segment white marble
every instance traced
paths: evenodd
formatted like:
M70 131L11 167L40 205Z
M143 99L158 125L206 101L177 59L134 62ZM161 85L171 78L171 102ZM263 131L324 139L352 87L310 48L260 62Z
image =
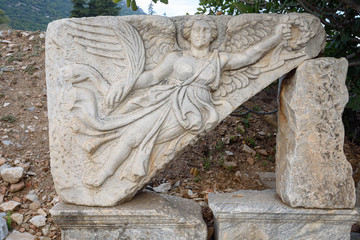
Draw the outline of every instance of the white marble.
M88 207L69 204L62 202L53 207L50 211L56 223L62 229L62 240L96 240L100 239L113 240L125 239L170 240L186 240L190 239L207 240L207 227L202 218L201 209L197 203L191 200L166 195L162 195L152 192L144 192L134 197L132 201L124 203L114 207Z
M46 40L46 66L48 99L51 166L56 190L63 200L69 203L97 206L111 206L128 200L187 145L195 141L197 136L210 131L237 107L281 76L298 66L303 61L317 56L325 45L325 33L318 19L309 14L294 14L285 15L245 14L236 17L224 16L187 16L171 18L156 16L105 17L59 20L48 25Z
M276 189L283 201L293 207L322 208L353 208L356 200L354 182L352 176L352 169L343 152L344 138L344 129L342 121L342 112L348 100L348 93L345 83L348 64L345 58L338 59L330 58L318 58L306 61L298 67L294 76L283 83L282 87L281 100L278 122L276 161Z
M315 209L293 208L283 203L277 195L275 190L253 191L249 190L243 190L234 193L218 194L209 194L209 206L213 212L214 216L215 238L219 240L233 240L237 239L248 240L272 240L276 239L287 240L307 240L311 239L322 240L349 240L351 228L352 224L360 220L360 216L358 210L335 210Z

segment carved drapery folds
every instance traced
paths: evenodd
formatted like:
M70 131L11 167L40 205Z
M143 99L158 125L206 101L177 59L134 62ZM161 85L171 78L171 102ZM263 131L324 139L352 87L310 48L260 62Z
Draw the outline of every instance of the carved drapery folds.
M324 46L325 34L318 19L308 14L268 15L245 14L237 17L221 16L189 16L170 18L154 16L106 17L59 20L49 24L46 42L46 61L50 133L51 164L56 190L63 200L70 203L94 206L111 206L131 199L146 183L187 145L196 140L196 136L209 131L241 104L281 76L299 65L305 60L317 56Z

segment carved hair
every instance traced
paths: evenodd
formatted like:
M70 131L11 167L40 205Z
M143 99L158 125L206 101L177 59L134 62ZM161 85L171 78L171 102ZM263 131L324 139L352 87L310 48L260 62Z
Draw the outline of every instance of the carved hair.
M211 17L204 15L194 15L196 16L192 16L184 25L183 31L182 34L185 39L189 41L190 41L190 38L191 30L195 22L199 21L203 21L210 25L211 31L211 42L216 39L217 35L218 35L217 28L217 27L214 21Z

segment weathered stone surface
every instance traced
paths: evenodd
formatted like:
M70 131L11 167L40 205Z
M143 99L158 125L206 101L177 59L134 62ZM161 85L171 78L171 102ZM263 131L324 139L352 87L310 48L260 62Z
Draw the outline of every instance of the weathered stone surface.
M11 183L15 183L19 182L22 178L24 173L24 169L20 167L10 167L12 168L7 168L1 171L1 175L4 181Z
M0 217L0 238L1 240L5 239L8 234L8 229L6 220L4 219L2 215ZM1 213L5 215L7 214L3 213Z
M281 99L281 107L279 113L279 130L277 135L276 170L277 192L284 202L293 207L322 208L353 208L355 203L355 189L352 174L352 169L343 152L344 136L344 129L342 121L342 112L348 100L348 94L345 84L348 63L346 59L320 58L304 62L297 70L294 76L283 84Z
M12 211L21 205L19 202L13 201L10 201L0 204L0 210L5 211L3 212Z
M11 184L10 188L10 192L16 192L22 190L25 186L25 185L24 181L22 181L17 183Z
M62 202L53 207L50 211L57 225L62 229L62 240L96 240L101 239L112 240L125 239L170 240L207 239L207 228L205 223L202 218L201 209L199 205L191 200L149 192L143 192L135 197L132 201L124 203L114 207L89 207L66 204Z
M41 227L46 225L46 217L45 217L41 215L36 215L38 216L35 216L30 219L30 223L31 223L37 227Z
M37 237L31 234L26 232L22 233L18 231L15 230L11 232L6 239L7 240L35 240L36 238Z
M18 213L14 213L11 215L11 219L17 223L19 225L21 225L23 222L24 216L22 214Z
M68 203L97 206L111 206L130 199L161 169L199 135L211 131L223 119L241 104L284 74L295 68L305 60L317 56L324 46L325 33L318 19L308 14L266 15L243 15L234 17L187 16L172 18L156 16L104 17L60 20L48 25L46 44L46 63L48 98L51 166L56 190L60 197Z
M352 223L359 221L360 217L358 210L336 210L316 209L292 208L282 202L274 190L254 191L244 190L233 193L225 194L209 194L209 206L213 212L214 216L215 234L216 239L223 240L272 240L276 239L287 240L307 240L311 239L322 240L349 240Z

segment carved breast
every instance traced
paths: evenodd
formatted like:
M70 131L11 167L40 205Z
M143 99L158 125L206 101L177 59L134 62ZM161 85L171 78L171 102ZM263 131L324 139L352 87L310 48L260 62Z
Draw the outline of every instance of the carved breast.
M181 58L175 63L174 68L174 77L178 80L183 81L187 79L193 75L194 73L194 69L192 64L191 66L191 60L190 62L185 59L186 58Z

